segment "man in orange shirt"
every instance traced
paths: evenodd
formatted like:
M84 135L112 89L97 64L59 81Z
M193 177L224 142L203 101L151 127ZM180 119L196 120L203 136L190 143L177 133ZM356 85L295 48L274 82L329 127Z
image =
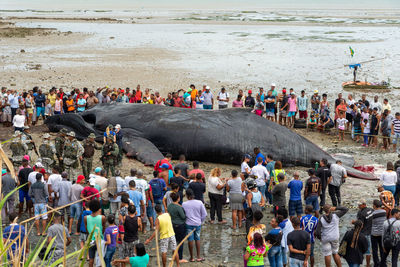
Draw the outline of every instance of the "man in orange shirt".
M384 190L383 186L379 186L378 189L379 194L380 192L380 199L387 214L387 218L389 218L390 213L393 208L394 208L395 204L395 200L393 195L392 192L388 191L389 190Z
M197 96L198 92L198 91L199 90L195 89L195 85L191 84L190 87L192 89L190 95L191 93L191 97L192 101L191 106L192 108L196 108L196 102L195 100Z
M137 103L141 103L142 101L142 93L140 89L140 85L138 83L136 91L136 99Z

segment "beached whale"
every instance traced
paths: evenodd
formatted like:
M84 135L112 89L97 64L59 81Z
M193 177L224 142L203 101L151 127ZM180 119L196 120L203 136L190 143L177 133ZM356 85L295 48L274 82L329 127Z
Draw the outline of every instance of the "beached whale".
M45 122L50 131L59 131L62 127L75 131L77 138L81 139L86 138L91 132L95 133L100 142L106 127L110 124L120 124L123 132L123 147L128 156L134 156L145 164L153 165L158 160L163 158L163 153L170 152L175 157L184 153L188 159L211 162L231 164L239 164L243 155L247 153L252 153L255 147L259 147L263 153L274 155L274 159L279 160L285 165L294 165L314 167L316 162L325 157L331 164L335 161L333 157L305 138L287 128L253 114L249 109L236 108L220 110L199 110L178 108L154 105L116 103L114 104L100 104L82 113L58 115L47 118ZM351 176L367 179L374 179L374 175L346 167Z

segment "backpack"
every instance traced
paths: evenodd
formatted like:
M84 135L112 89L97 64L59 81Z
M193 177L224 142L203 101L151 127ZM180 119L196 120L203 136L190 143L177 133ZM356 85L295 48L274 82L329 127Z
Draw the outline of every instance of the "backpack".
M389 220L387 220L389 225L387 229L384 233L383 238L383 244L385 248L392 248L396 246L399 242L400 241L399 234L394 232L393 229L393 224L397 221L395 220L394 219L392 223L389 223Z
M161 182L157 179L153 179L148 183L150 184L152 188L153 198L157 199L161 199L163 196L163 188Z

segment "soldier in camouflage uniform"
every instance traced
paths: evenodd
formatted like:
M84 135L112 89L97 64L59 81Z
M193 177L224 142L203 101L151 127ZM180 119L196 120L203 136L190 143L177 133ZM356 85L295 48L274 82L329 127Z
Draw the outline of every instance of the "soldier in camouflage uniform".
M82 160L81 162L83 174L86 178L87 179L89 179L89 175L92 170L93 157L95 152L95 148L96 150L100 150L103 148L95 142L95 137L96 137L94 133L91 133L86 140L84 140L82 146L83 144L84 151L82 156Z
M64 145L65 143L67 131L64 127L63 129L61 129L58 135L55 139L55 143L56 155L58 162L59 160L59 165L63 171L64 168L63 161L59 159L62 158Z
M11 143L10 145L10 149L12 153L12 157L11 160L15 169L17 169L21 166L22 162L23 156L27 154L28 148L26 144L21 140L21 133L20 131L16 131L13 136L14 138Z
M50 140L50 134L47 133L43 135L43 142L39 147L39 153L42 160L42 164L43 164L46 171L46 172L50 172L53 166L54 166L55 160L56 151L55 146Z
M76 181L77 177L79 174L79 169L78 171L79 164L79 160L82 160L82 155L84 151L84 150L81 144L75 138L75 133L72 131L67 134L67 139L65 142L63 149L63 154L61 158L61 160L63 160L65 170L68 174L68 178L72 181Z
M30 130L29 126L25 126L21 136L21 140L26 144L28 148L27 155L29 155L30 158L32 158L32 151L35 150L35 154L36 152L37 156L39 156L37 153L36 146L31 135L30 134Z
M102 151L102 155L101 159L103 164L103 168L106 172L107 177L109 177L109 170L111 170L112 177L113 176L115 176L115 166L117 162L117 158L119 153L118 145L114 142L114 136L108 136L107 139L107 143L103 145Z

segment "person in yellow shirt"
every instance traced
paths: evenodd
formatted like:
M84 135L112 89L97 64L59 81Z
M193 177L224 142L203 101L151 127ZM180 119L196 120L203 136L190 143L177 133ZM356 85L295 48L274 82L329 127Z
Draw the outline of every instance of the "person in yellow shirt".
M166 267L167 261L167 253L169 246L173 252L177 246L171 218L169 213L163 213L162 206L158 204L155 206L155 210L158 216L155 223L157 231L159 232L160 238L159 242L161 254L162 254L162 259L163 267ZM145 242L145 245L148 245L154 238L156 234L156 230ZM177 266L180 267L179 257L176 253L175 261Z
M54 88L52 88L49 92L48 96L47 97L50 102L50 104L54 112L54 108L56 99L56 95L57 95Z
M198 91L195 87L195 85L191 84L193 85L190 85L191 90L191 94L192 104L191 103L192 108L195 108L196 103L195 100L197 96L198 92Z

